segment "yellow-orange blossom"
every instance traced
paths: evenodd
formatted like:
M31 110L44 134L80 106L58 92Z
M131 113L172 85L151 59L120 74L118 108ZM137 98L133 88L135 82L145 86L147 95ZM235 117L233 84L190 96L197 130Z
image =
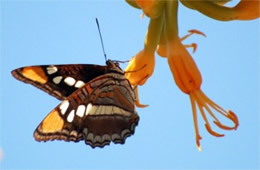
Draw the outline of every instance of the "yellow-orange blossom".
M205 123L205 126L209 133L217 137L221 137L225 135L213 131L207 118L206 112L213 118L214 122L219 128L227 130L236 130L239 124L237 116L230 110L227 111L223 109L207 97L200 88L202 82L202 78L196 64L182 43L178 35L177 15L178 5L178 1L176 0L169 1L157 0L127 0L128 3L134 7L142 9L144 13L151 18L143 50L138 53L133 58L126 69L127 77L133 86L137 88L138 85L143 85L150 76L152 75L155 63L155 50L161 57L167 57L171 72L178 87L185 93L189 95L192 107L195 130L196 143L199 150L200 150L200 138L197 119L197 111L196 107L197 105ZM259 18L259 1L251 1L243 0L233 8L218 4L216 0L208 1L194 1L180 0L185 6L198 11L212 18L225 21L237 19L243 20ZM229 119L235 124L231 127L222 124L214 114L213 109L216 112ZM137 99L137 106L144 106L139 103ZM191 46L196 48L196 43ZM192 31L200 34L203 34L197 31ZM138 71L130 72L134 70L140 70Z

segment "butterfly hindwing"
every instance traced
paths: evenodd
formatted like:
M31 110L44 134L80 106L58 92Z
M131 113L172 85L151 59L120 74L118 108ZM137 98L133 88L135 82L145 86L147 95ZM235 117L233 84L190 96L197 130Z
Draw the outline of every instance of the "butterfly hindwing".
M32 84L37 87L55 97L60 100L64 99L74 92L76 90L91 80L97 77L106 73L107 66L94 65L86 64L72 64L70 65L51 65L31 66L19 68L12 71L12 75L17 79L26 83Z
M134 133L134 129L138 123L139 118L135 110L134 102L135 96L132 88L129 82L122 73L116 72L111 73L107 73L93 79L64 99L55 109L51 111L35 130L34 135L35 139L39 141L58 140L72 141L76 142L83 140L92 147L103 147L112 141L115 143L124 143L126 138Z

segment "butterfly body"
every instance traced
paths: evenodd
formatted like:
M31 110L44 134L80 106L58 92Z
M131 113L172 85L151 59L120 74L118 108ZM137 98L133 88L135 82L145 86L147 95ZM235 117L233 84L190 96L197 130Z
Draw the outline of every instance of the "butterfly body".
M72 141L76 142L83 140L92 147L103 147L112 141L115 143L124 143L126 138L134 133L135 128L139 121L139 117L136 112L134 104L135 98L134 92L129 81L125 78L123 70L115 63L109 60L106 66L90 65L74 65L40 66L23 67L12 71L13 76L19 80L33 85L43 90L53 96L62 101L59 105L50 112L35 130L34 136L37 141L59 140Z

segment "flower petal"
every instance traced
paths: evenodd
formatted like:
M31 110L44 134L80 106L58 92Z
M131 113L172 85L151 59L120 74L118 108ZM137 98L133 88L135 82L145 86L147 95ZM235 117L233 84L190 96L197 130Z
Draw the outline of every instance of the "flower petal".
M135 0L139 7L140 6L143 10L144 14L151 18L155 18L159 17L162 13L164 6L165 2L164 0Z
M125 70L126 77L135 88L138 85L143 85L146 81L152 74L154 69L155 62L155 58L154 54L145 53L144 50L142 50L134 56L129 63L126 69Z
M169 64L174 77L174 79L179 88L185 93L189 93L195 90L200 88L202 82L202 78L199 70L196 64L193 59L183 45L177 40L176 41L170 42L168 44L168 48L167 46L168 52L168 56L167 54Z
M211 18L222 21L239 20L249 20L258 18L260 16L259 7L260 1L258 0L242 0L234 7L227 7L223 6L211 1L194 1L180 0L182 4L189 8L194 9Z
M161 15L161 16L155 19L151 19L149 25L148 31L146 37L144 45L144 49L142 50L134 56L125 70L126 74L126 76L129 80L131 84L135 87L138 85L143 85L146 81L152 74L154 69L155 61L155 54L154 54L158 44L162 27L163 15Z
M241 0L234 8L235 13L234 15L238 18L236 19L243 20L249 20L256 19L260 17L260 1L258 0Z
M140 5L139 7L135 0L126 0L127 3L131 6L138 9L141 9Z

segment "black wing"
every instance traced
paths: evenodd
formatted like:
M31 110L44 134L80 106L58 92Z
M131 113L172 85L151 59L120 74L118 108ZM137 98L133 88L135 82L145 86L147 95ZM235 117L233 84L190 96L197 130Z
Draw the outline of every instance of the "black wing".
M136 112L134 102L135 99L134 92L128 80L123 75L112 73L97 77L73 93L59 104L56 108L51 111L35 130L34 136L37 141L59 140L72 141L76 142L83 140L92 147L103 147L111 142L124 144L126 138L134 133L135 128L139 121L139 117Z
M69 65L52 65L30 66L24 67L16 69L12 71L12 75L17 79L26 83L32 84L33 85L53 96L60 100L64 99L74 92L76 90L91 80L101 75L105 74L107 70L107 66L94 65L86 64L71 64Z

